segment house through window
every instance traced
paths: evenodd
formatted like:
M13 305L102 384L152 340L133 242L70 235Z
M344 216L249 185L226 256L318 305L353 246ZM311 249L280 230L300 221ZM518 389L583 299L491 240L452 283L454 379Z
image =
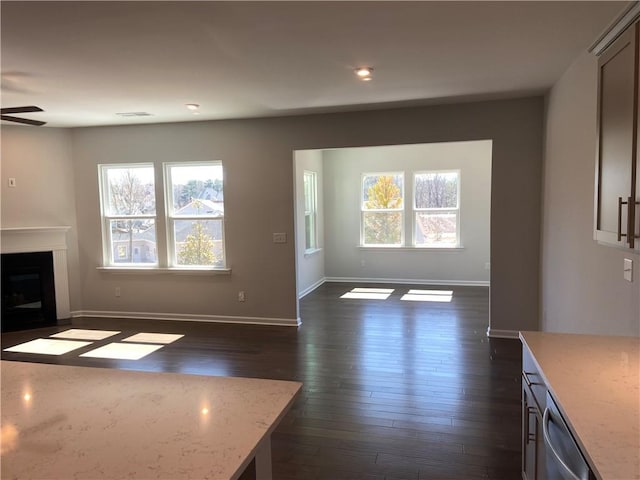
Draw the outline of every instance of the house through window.
M130 164L128 165L100 165L101 189L101 203L103 226L103 238L105 249L105 263L112 265L128 264L133 265L150 265L157 264L158 260L155 254L140 254L140 250L149 251L143 247L156 244L156 207L154 173L153 164ZM135 248L139 249L138 255L133 254Z
M402 247L456 248L460 246L460 204L459 199L460 193L459 178L461 173L457 170L450 171L437 171L417 172L413 174L413 189L408 192L410 205L412 204L413 214L409 219L405 219L405 209L404 172L388 173L367 173L362 176L361 205L361 246ZM405 245L405 222L413 228L413 238L408 237Z
M104 257L104 266L191 268L225 268L223 171L221 162L199 162L195 163L164 163L163 188L156 190L154 164L123 164L99 166ZM157 215L156 204L156 191L163 196L165 216ZM158 232L164 232L167 243L157 241Z
M204 266L223 267L225 263L224 246L224 211L222 166L220 162L201 163L195 164L165 164L165 195L167 199L167 215L170 264L177 266Z

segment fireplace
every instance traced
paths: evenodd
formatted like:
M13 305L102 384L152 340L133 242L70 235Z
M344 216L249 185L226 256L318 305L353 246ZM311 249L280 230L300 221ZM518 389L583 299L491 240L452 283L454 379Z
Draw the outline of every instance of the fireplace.
M66 234L69 229L66 225L52 227L38 227L4 228L0 229L0 251L2 255L2 282L1 295L2 331L35 328L43 326L67 323L71 316L68 279Z
M55 288L52 252L31 252L25 253L1 254L1 290L2 331L10 331L44 327L56 324Z

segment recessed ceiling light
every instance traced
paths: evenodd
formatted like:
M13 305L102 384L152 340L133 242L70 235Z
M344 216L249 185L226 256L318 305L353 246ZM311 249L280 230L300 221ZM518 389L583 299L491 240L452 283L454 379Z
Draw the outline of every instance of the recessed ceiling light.
M194 104L186 104L186 106L189 110L194 111L198 110L200 107L200 105L198 104L192 103Z
M359 67L355 69L356 76L357 75L361 80L366 81L368 81L372 79L372 75L373 69L372 67Z

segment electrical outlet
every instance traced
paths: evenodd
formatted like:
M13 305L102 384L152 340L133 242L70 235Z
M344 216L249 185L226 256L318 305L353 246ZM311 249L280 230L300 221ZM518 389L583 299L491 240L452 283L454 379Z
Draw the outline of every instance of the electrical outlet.
M120 297L121 295L121 291L120 287L115 287L115 297Z
M238 294L238 301L240 302L244 302L246 298L245 296L245 292L243 291L239 291Z

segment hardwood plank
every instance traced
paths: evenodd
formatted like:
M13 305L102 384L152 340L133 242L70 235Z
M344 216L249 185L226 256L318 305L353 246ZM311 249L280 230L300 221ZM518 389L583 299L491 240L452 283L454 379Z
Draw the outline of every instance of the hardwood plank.
M91 318L74 319L71 325L2 334L3 348L74 327L119 330L123 332L109 341L140 332L183 333L185 337L138 361L81 358L72 353L56 357L1 352L3 359L96 367L294 380L304 382L303 391L272 437L274 480L432 480L489 478L504 480L520 479L520 343L516 340L488 339L485 334L488 322L488 289L479 287L430 287L454 290L452 303L404 302L399 297L411 288L427 289L424 285L366 285L326 283L300 301L301 328L267 326ZM394 288L393 294L383 302L339 299L340 295L357 286Z

